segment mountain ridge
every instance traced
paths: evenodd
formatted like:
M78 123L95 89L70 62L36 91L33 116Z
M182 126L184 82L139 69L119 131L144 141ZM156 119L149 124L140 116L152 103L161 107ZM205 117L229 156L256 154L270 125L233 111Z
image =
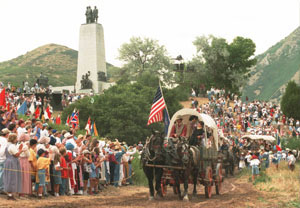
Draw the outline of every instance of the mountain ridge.
M1 81L5 83L10 82L16 86L23 86L23 81L28 81L30 86L34 84L36 80L39 76L41 72L48 77L50 85L55 86L59 86L74 85L76 80L78 51L72 49L65 46L51 43L39 47L17 57L7 61L1 62L0 65ZM112 66L111 64L107 63L107 73Z
M294 80L300 84L300 76L299 72L300 68L300 27L298 27L289 35L271 47L266 51L260 55L256 56L257 60L257 64L252 68L250 74L252 75L243 89L243 97L248 96L249 100L259 99L262 100L274 100L278 101L281 97L284 91L286 85L290 80Z

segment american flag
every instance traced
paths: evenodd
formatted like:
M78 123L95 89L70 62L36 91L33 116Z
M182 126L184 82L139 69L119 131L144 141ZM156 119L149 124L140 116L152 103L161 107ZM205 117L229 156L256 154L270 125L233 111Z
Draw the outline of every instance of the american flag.
M153 101L152 107L151 108L149 117L147 125L150 125L152 123L158 122L163 120L163 109L165 109L166 105L164 99L162 95L161 87L159 86L155 95L155 97Z
M72 114L70 119L70 123L71 123L73 128L75 128L78 124L79 126L79 111L76 111L75 108Z

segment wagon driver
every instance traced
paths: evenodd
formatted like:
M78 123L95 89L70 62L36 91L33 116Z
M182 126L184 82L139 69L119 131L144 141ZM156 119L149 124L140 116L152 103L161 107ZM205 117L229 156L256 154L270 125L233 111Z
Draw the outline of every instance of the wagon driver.
M182 116L177 116L176 121L171 130L170 137L175 138L183 137L186 138L187 134L187 127L184 123L183 125L183 120Z

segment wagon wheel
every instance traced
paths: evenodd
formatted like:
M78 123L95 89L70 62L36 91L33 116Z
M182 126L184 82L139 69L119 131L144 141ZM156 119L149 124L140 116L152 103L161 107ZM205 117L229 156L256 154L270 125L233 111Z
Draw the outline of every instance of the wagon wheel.
M206 198L211 198L212 194L212 190L213 176L211 167L207 167L206 169L205 182L205 194Z
M166 197L167 191L167 182L166 184L167 179L162 179L161 184L161 190L163 198L165 195Z
M222 187L222 182L223 178L222 173L222 164L220 163L218 163L216 167L216 180L215 184L216 194L219 195L220 195L220 194Z

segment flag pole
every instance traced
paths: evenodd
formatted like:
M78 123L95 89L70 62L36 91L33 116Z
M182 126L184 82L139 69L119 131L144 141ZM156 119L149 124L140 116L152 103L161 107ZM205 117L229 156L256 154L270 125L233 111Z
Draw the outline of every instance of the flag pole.
M164 98L163 93L160 82L160 79L159 81L159 85L162 95L163 99ZM169 113L167 107L167 105L165 105L165 109L166 109L168 116L169 121L170 120ZM166 103L166 102L165 101L165 103Z

